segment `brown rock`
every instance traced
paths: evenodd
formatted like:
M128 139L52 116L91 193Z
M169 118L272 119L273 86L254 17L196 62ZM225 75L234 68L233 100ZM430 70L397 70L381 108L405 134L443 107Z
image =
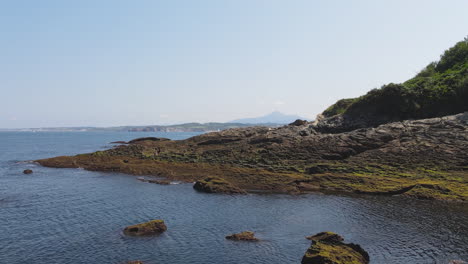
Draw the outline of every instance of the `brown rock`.
M150 235L159 234L166 231L168 229L167 228L163 220L153 220L151 221L134 225L126 227L123 231L125 235L139 236Z
M31 174L34 172L30 169L27 169L22 172L25 174Z
M250 231L245 231L240 233L234 234L232 234L225 237L226 239L238 241L240 240L247 241L258 241L259 239L254 236L254 232Z
M243 194L247 193L243 190L225 180L221 178L215 177L209 177L202 180L197 181L194 185L193 188L198 191L209 193L222 193L239 194Z

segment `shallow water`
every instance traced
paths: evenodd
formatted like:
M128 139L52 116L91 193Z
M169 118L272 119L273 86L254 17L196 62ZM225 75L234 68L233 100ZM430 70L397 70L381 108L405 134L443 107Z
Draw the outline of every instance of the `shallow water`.
M141 182L133 176L114 173L91 172L78 169L62 169L46 168L24 161L48 157L89 152L110 147L108 142L146 136L161 136L179 139L194 135L193 133L134 133L114 132L22 133L0 132L0 263L120 263L124 261L138 259L151 263L299 263L310 242L303 237L328 229L344 236L347 242L357 243L370 253L371 263L445 263L453 259L468 260L468 207L463 205L392 197L324 195L314 194L297 196L256 194L243 196L213 195L194 192L190 184L182 184L165 186ZM122 228L128 225L159 218L164 219L168 227L167 232L155 237L124 237L121 232ZM254 230L262 241L258 243L226 241L224 235L245 230ZM23 175L22 170L30 168L35 172L30 175Z

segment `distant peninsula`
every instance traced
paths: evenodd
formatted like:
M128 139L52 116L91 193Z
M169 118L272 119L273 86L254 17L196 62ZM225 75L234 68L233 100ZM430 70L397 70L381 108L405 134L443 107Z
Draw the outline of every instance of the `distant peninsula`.
M276 111L262 117L241 119L225 123L220 122L198 123L194 122L188 123L169 125L158 125L136 126L97 127L56 127L34 128L12 129L0 129L0 131L48 132L129 132L214 132L229 129L255 126L274 127L278 127L289 123L297 119L304 119L294 115L286 115Z

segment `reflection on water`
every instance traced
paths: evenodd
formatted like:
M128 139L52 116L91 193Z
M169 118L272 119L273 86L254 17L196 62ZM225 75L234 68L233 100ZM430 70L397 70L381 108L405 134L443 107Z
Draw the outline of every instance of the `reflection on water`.
M111 173L89 172L84 170L43 168L30 163L17 163L21 161L58 155L90 152L107 146L108 142L156 134L122 133L0 133L0 235L0 249L1 263L119 263L126 260L139 259L154 263L298 263L310 242L303 237L322 231L329 230L342 234L348 242L358 243L370 253L372 263L446 263L452 259L468 259L468 208L463 205L390 197L323 195L304 195L298 196L258 194L245 196L213 195L194 192L190 184L181 184L165 186L141 182L132 176ZM157 218L165 219L169 230L158 237L124 237L121 232L124 226ZM226 234L252 229L262 241L258 243L242 243L224 240ZM34 174L22 175L23 168L33 168ZM170 135L182 138L191 135L175 133Z

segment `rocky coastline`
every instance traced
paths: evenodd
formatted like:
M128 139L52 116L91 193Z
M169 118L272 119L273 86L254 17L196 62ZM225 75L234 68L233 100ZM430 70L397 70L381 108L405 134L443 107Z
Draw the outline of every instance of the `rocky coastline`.
M108 150L91 153L37 160L42 166L62 168L83 168L88 170L116 172L138 175L152 175L169 179L190 182L199 182L196 189L209 192L243 193L247 190L256 190L295 194L322 191L334 191L378 195L401 195L411 197L452 201L468 201L468 112L459 114L434 118L402 121L337 133L328 133L320 132L323 127L322 122L299 122L278 128L254 127L228 130L200 135L184 140L172 140L152 138L138 139L123 145L119 145ZM235 188L204 188L207 176L221 179Z

